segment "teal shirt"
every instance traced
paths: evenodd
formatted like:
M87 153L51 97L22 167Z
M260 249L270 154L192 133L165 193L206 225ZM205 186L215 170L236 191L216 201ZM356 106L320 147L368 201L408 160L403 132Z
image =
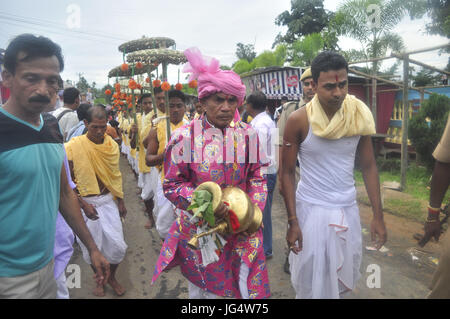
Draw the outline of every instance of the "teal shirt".
M64 156L62 137L56 120L53 116L46 114L41 117L41 123L38 128L17 118L0 108L0 277L13 277L27 274L39 270L49 263L53 257L56 220L60 195L60 177Z

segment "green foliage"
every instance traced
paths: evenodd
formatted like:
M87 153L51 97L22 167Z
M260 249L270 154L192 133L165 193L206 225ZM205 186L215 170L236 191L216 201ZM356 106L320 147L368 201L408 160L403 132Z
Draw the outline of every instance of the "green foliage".
M252 67L249 62L245 59L241 59L234 64L233 69L237 74L242 74L248 72L252 69Z
M306 36L302 40L297 40L290 45L289 46L289 58L291 66L310 66L313 60L318 53L324 49L325 43L324 39L320 33L313 33Z
M254 49L254 45L250 44L245 45L242 43L237 43L236 56L237 56L239 60L244 59L248 61L250 63L256 56L257 55Z
M430 6L428 15L431 17L431 22L425 26L429 34L435 34L440 35L446 37L450 37L450 2L447 0L428 0Z
M440 75L435 75L437 74L433 71L428 69L422 68L416 75L412 76L413 80L413 86L418 87L436 85L440 79Z
M408 135L419 156L420 159L427 168L431 171L434 165L434 161L432 154L440 139L443 133L450 110L450 98L443 95L436 94L432 94L428 100L424 101L419 111L419 113L412 118L409 125Z
M275 40L273 47L278 44L283 42L286 43L292 43L297 39L312 33L320 33L328 24L328 22L332 16L332 13L324 9L323 0L291 0L291 11L285 11L276 17L275 24L279 26L286 26L288 29L284 36L280 33Z
M330 23L329 27L337 32L338 36L348 36L361 42L363 52L366 58L380 57L385 56L388 49L398 52L404 50L404 44L402 39L399 35L392 32L405 15L409 15L412 18L419 18L426 12L426 0L347 0L341 4ZM380 62L373 62L373 73L377 72L380 66ZM370 5L374 5L380 9L376 12L370 11ZM374 17L380 17L374 21L369 20Z
M191 220L195 217L203 218L211 227L215 227L215 219L214 212L212 206L212 195L209 191L205 190L199 190L193 192L193 198L191 204L187 209L188 210L197 209Z
M248 72L257 68L261 68L275 66L283 66L286 58L286 53L287 49L286 45L280 45L273 51L267 50L263 52L257 56L250 62L245 59L240 59L233 65L233 69L236 73L241 74Z

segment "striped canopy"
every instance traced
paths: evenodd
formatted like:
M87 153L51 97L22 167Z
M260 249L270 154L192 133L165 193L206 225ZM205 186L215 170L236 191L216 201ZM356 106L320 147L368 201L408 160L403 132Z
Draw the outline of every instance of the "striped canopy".
M289 67L272 67L256 70L241 77L246 87L247 95L253 92L258 91L265 93L268 99L281 99L282 97L286 97L290 100L300 100L302 95L302 89L300 79L303 70L299 68Z

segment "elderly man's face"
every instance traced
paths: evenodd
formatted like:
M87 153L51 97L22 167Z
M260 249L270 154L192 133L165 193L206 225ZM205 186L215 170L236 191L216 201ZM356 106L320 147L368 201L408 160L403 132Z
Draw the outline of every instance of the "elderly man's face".
M33 114L38 114L44 111L52 102L55 98L59 87L58 83L60 68L59 62L56 56L44 57L37 58L27 61L18 62L14 74L5 70L2 74L4 85L11 90L11 98L14 99L18 106L24 113ZM25 53L20 52L17 57L18 60L25 58Z
M208 121L216 127L222 129L228 126L233 119L236 109L238 105L238 97L230 95L220 92L209 96L202 102L204 106L206 113Z

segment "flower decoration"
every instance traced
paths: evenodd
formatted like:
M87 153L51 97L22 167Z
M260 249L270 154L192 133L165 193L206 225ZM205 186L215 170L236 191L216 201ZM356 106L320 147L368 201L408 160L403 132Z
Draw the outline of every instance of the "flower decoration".
M150 83L150 79L148 76L145 80L146 83Z
M198 85L197 80L193 80L189 82L188 86L191 88L197 88Z
M142 62L137 62L135 66L137 70L138 69L142 69L144 65L143 64Z
M114 87L116 91L116 92L120 92L121 85L119 84L121 83L115 83Z
M106 89L108 90L105 90L105 95L109 96L109 95L113 94L112 93L110 89Z
M183 85L181 83L177 83L175 86L175 89L181 91L183 89Z
M151 83L153 83L153 87L157 87L161 86L161 81L159 80L155 80Z
M135 80L131 79L130 79L128 83L128 87L132 90L136 89L137 88L137 84Z
M163 83L162 82L161 89L164 91L169 91L171 87L169 83L166 81Z
M124 63L121 65L121 70L125 72L125 70L126 72L129 68L128 64Z

